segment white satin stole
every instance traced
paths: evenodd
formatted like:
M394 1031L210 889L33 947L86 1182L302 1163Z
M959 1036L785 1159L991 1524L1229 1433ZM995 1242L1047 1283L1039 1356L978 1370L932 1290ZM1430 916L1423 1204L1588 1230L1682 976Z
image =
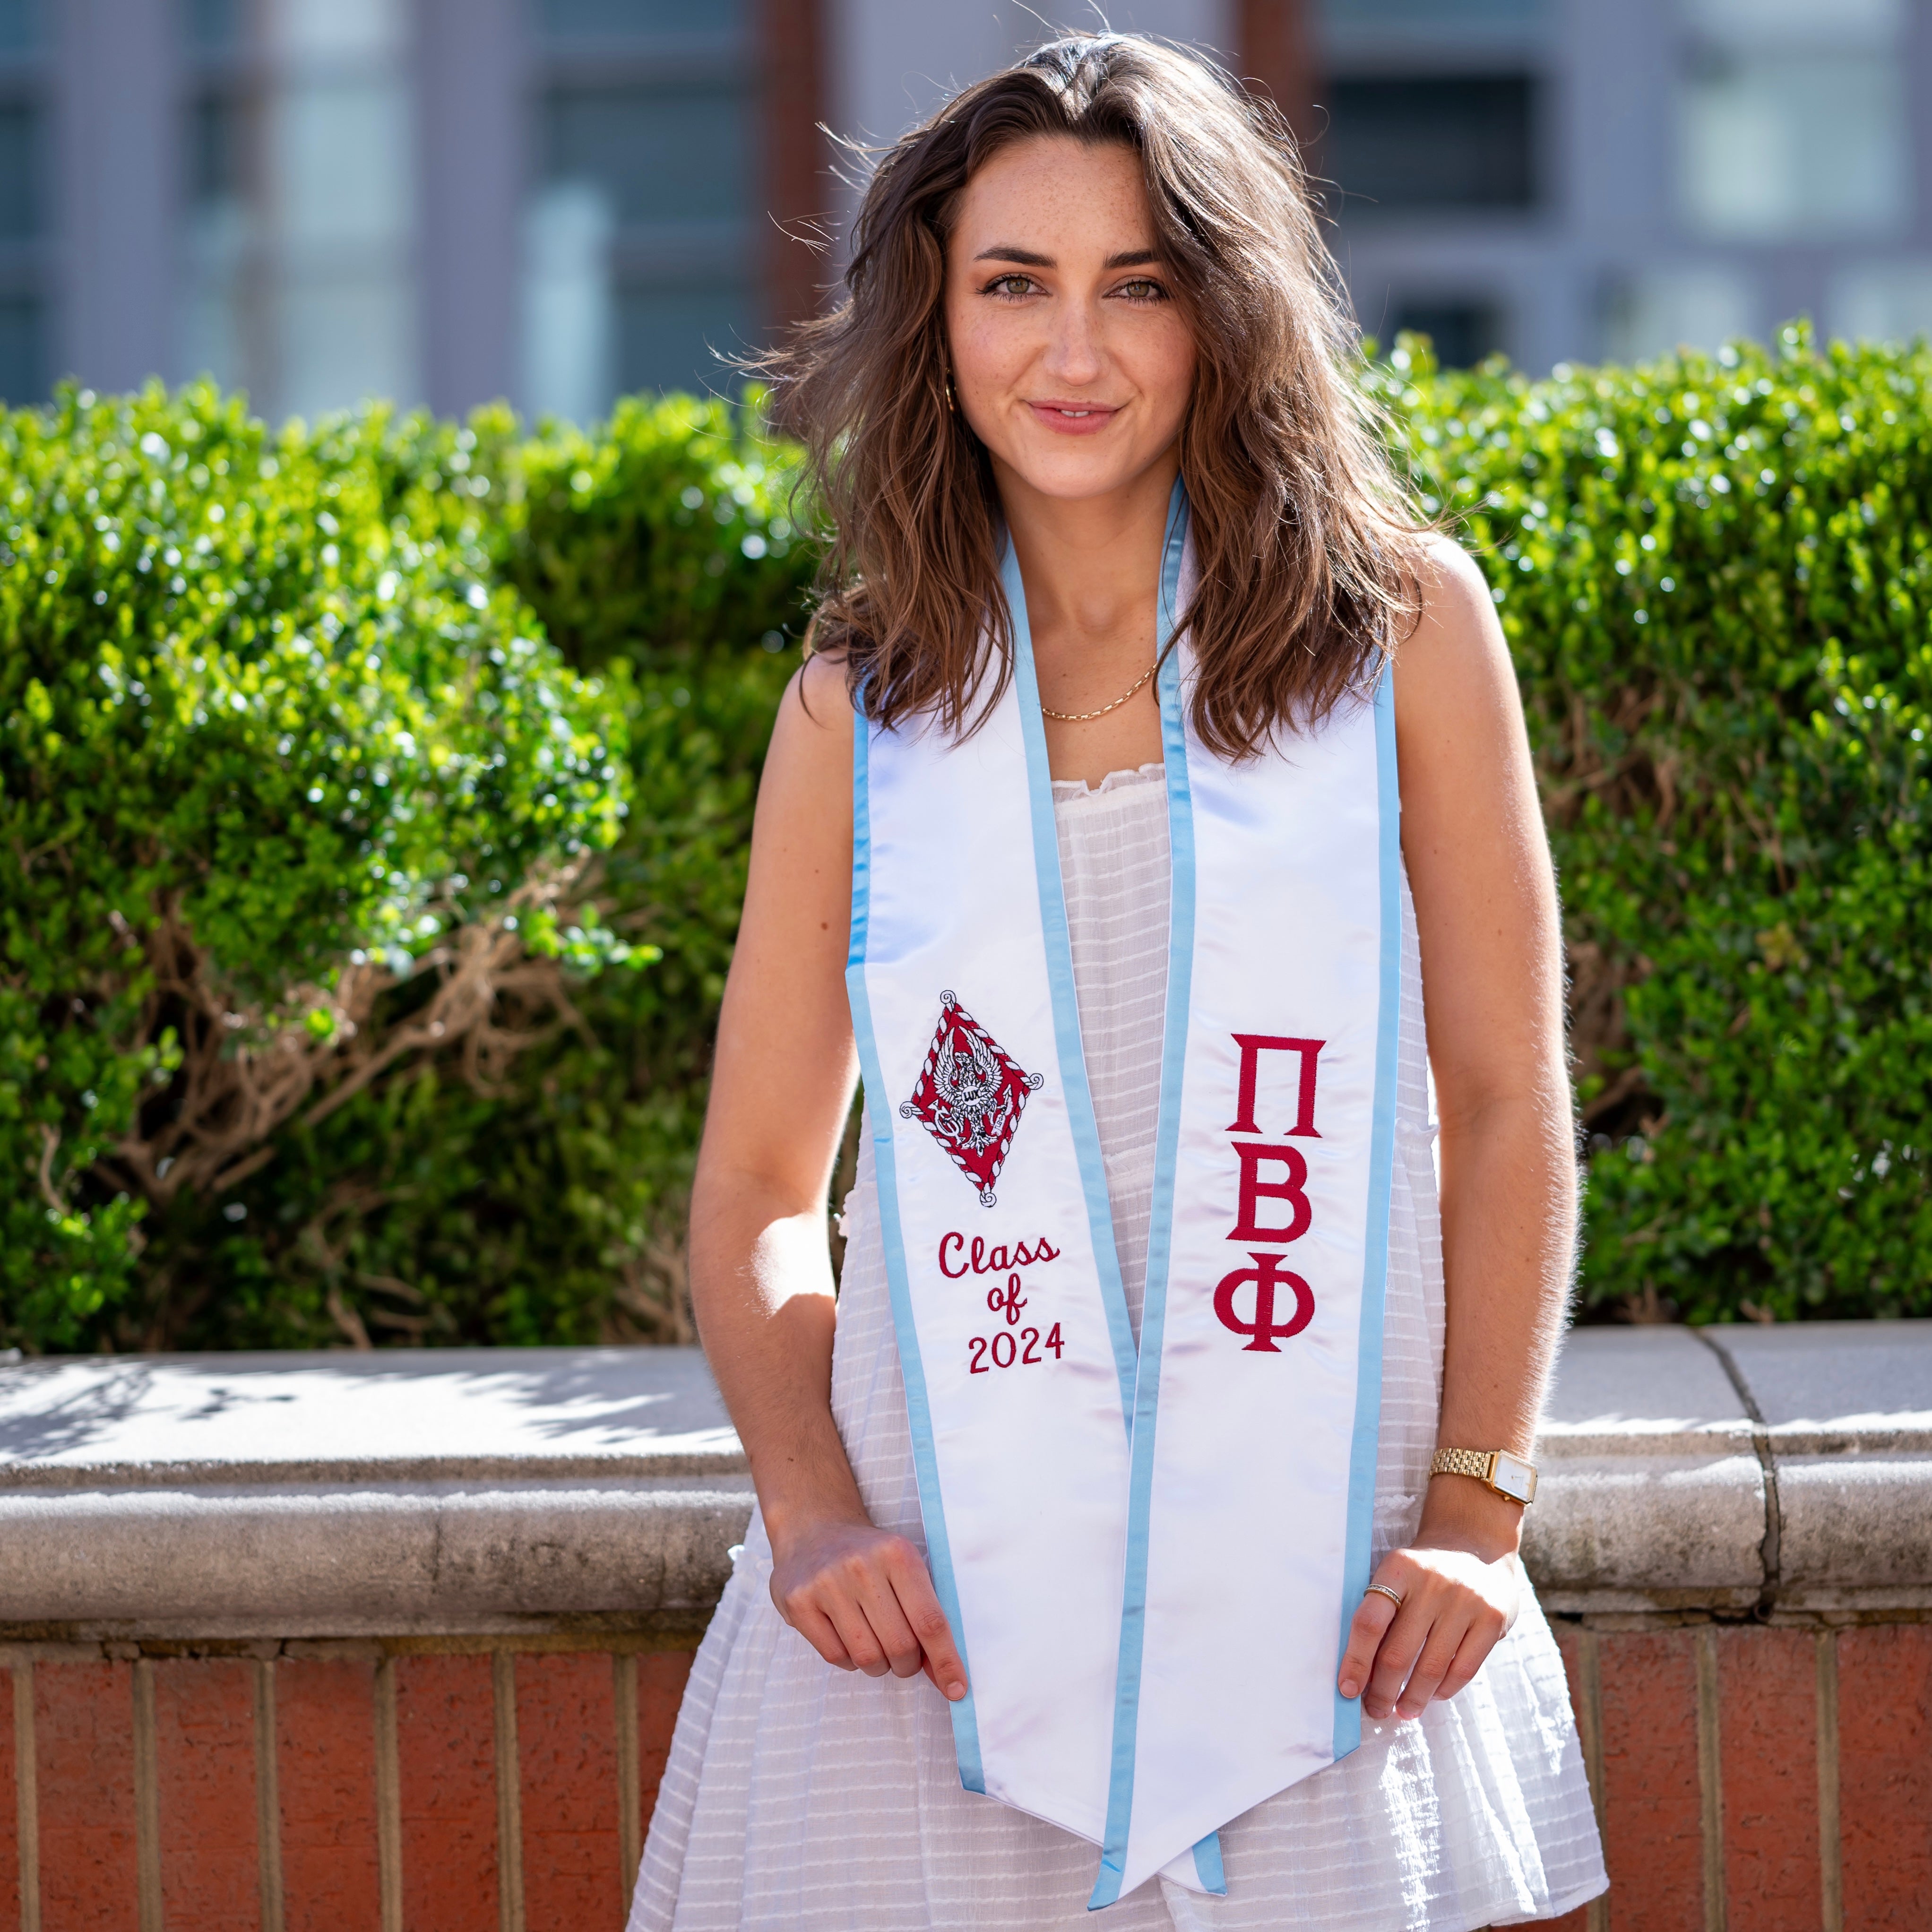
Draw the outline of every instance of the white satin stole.
M1146 1297L1138 1346L1128 1318L1082 1052L1044 738L1022 586L1010 548L1004 572L1016 646L1010 684L978 730L957 741L928 724L885 731L855 719L854 902L848 986L873 1125L882 1228L930 1565L972 1684L952 1714L962 1783L1089 1839L1100 1849L1096 1908L1161 1873L1193 1890L1222 1891L1217 1828L1355 1748L1360 1714L1334 1689L1348 1621L1368 1580L1394 1123L1400 956L1398 803L1390 683L1241 764L1209 753L1186 721L1191 652L1168 650L1187 567L1185 502L1177 488L1161 580L1160 697L1173 860L1167 1005Z

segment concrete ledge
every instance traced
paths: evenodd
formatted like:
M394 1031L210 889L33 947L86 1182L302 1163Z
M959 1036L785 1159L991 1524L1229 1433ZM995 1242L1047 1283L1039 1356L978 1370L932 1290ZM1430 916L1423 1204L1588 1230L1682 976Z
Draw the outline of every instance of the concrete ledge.
M173 1640L588 1631L674 1635L699 1630L723 1584L753 1502L743 1457L698 1351L589 1349L70 1359L0 1368L0 1641ZM1543 1490L1530 1516L1525 1555L1548 1608L1570 1613L1886 1616L1932 1607L1932 1322L1701 1331L1673 1328L1579 1330L1568 1338L1542 1442Z
M1567 1338L1540 1443L1544 1484L1526 1526L1525 1556L1546 1608L1585 1614L1696 1610L1808 1616L1922 1611L1932 1606L1932 1322L1708 1328L1658 1327L1576 1330Z
M719 1489L702 1479L675 1476L656 1480L464 1486L447 1484L240 1486L24 1492L0 1498L0 1629L13 1637L171 1640L515 1633L565 1628L662 1632L701 1628L730 1572L727 1550L742 1538L752 1505L748 1486Z
M742 1538L754 1501L745 1460L699 1351L669 1348L421 1351L52 1360L0 1370L0 1638L45 1640L239 1639L589 1630L673 1635L700 1631L730 1570L727 1550Z

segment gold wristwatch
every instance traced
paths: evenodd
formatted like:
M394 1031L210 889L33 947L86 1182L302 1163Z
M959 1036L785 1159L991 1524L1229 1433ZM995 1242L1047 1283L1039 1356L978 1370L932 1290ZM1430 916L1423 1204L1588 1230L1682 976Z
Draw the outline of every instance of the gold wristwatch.
M1430 1466L1430 1476L1450 1472L1474 1478L1500 1494L1526 1506L1534 1500L1539 1478L1534 1465L1506 1450L1479 1451L1461 1449L1444 1449L1436 1452Z

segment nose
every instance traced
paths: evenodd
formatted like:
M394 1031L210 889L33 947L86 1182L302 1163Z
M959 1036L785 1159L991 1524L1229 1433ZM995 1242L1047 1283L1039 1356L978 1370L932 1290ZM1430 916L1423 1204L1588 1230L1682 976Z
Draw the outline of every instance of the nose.
M1092 303L1076 298L1055 304L1051 338L1045 359L1046 370L1056 382L1070 388L1083 387L1096 381L1104 369L1105 356L1099 317Z

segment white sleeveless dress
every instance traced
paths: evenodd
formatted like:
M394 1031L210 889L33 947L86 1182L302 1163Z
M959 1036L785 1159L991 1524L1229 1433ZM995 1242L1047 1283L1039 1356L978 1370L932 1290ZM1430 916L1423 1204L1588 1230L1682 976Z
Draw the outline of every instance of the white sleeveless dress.
M1097 1853L1084 1841L960 1787L946 1706L925 1678L874 1679L830 1667L780 1618L770 1598L770 1547L757 1515L694 1665L644 1852L629 1932L1064 1932L1096 1922L1086 1910ZM1409 1724L1365 1724L1360 1750L1237 1819L1222 1832L1228 1896L1212 1899L1153 1881L1100 1916L1108 1932L1451 1932L1559 1915L1605 1888L1600 1850L1559 1654L1526 1584L1520 1616L1470 1686ZM1119 1256L1136 1329L1144 1283L1166 964L1169 854L1161 767L1112 775L1099 789L1056 783L1055 803L1084 1048L1110 1189ZM1414 913L1404 878L1400 1072L1375 1558L1413 1535L1436 1442L1445 1309ZM923 1545L913 1461L880 1238L868 1131L852 1196L832 1376L834 1414L872 1520Z

